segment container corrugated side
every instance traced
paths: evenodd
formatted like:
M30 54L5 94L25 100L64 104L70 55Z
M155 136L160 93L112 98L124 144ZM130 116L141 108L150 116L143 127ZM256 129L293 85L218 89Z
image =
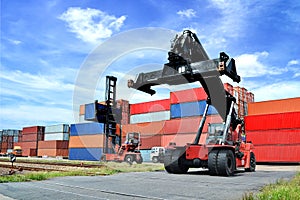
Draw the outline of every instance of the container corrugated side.
M38 149L37 154L37 156L43 156L54 157L58 156L63 157L68 157L69 151L68 149Z
M140 149L150 149L154 146L161 146L161 135L142 135L140 139L141 139L141 144Z
M271 114L265 115L258 115L246 116L245 119L245 129L246 131L265 130L286 129L291 129L300 128L300 112L290 112L288 113Z
M45 128L45 133L68 133L69 131L69 125L67 124L57 124L59 125L55 125L47 126Z
M165 134L185 133L196 133L198 130L202 117L200 116L195 116L197 117L178 118L169 120L165 122L164 133ZM207 132L208 128L208 123L223 123L223 121L220 115L210 115L208 116L207 117L206 122L203 128L203 132Z
M206 101L198 101L196 102L189 102L177 104L172 104L170 110L171 118L178 118L187 117L198 116L202 116L204 112L206 105ZM218 114L217 110L212 106L210 106L208 110L208 115Z
M45 141L58 140L69 140L69 133L45 133L44 138Z
M172 92L170 94L170 103L173 104L181 103L186 102L192 102L202 100L206 100L207 98L207 96L203 88L195 88L191 89Z
M292 98L276 100L267 101L250 103L248 105L248 115L255 115L272 114L290 112L300 112L300 97L296 97L298 98Z
M38 149L68 149L69 143L69 141L54 140L52 141L39 141L38 144Z
M157 122L151 122L132 124L122 125L122 135L125 136L126 136L127 133L134 132L138 132L143 135L143 134L154 135L159 134L163 134L164 132L165 121L159 121Z
M300 161L300 144L296 144L298 145L255 145L254 153L256 157L256 161L259 162L275 162L294 163L299 163Z
M31 127L23 127L22 131L23 135L27 134L36 133L44 133L45 127L43 126L33 126Z
M86 135L91 134L103 134L104 132L104 124L102 123L98 123L92 122L94 123L87 123L71 124L70 129L70 136Z
M80 160L95 161L99 161L101 158L103 150L102 148L70 148L69 151L69 160Z
M274 130L254 131L246 131L247 141L251 141L255 145L261 145L266 144L270 145L285 144L300 144L300 128L298 129L284 129Z
M147 102L141 103L131 104L130 107L130 114L132 115L146 113L152 112L156 112L170 110L170 99L162 99L164 100L159 100Z
M103 147L103 142L104 136L102 133L101 135L97 134L95 135L87 135L75 136L71 136L69 142L69 148L98 148Z
M137 123L150 122L161 121L170 119L170 111L159 111L161 112L157 112L141 114L131 115L130 118L130 123L133 124Z
M179 134L174 134L162 135L161 140L161 144L163 147L167 147L170 143L170 142L174 143L175 141L176 145L181 145L183 146L187 144L188 143L193 143L194 140L196 136L196 133L177 133ZM206 140L206 134L208 133L203 133L202 132L201 137L199 141L199 144L205 144Z

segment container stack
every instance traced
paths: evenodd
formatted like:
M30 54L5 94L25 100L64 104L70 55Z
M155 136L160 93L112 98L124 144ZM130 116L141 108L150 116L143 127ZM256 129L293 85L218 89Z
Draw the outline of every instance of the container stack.
M130 123L133 124L141 123L158 121L162 121L170 119L170 100L168 99L162 99L164 100L160 100L142 103L132 104L130 106Z
M49 157L68 157L68 153L69 133L69 125L65 124L58 124L60 125L56 125L46 126L45 129L44 141L39 141L38 144L38 156Z
M244 118L244 116L248 115L248 103L254 102L254 94L250 92L248 92L245 88L237 86L238 87L233 87L233 95L236 99L238 107L238 115L240 118Z
M248 116L245 117L245 128L248 141L252 141L255 147L254 153L258 162L300 162L300 98L291 98L289 99L285 99L253 103L249 103L248 112Z
M130 108L129 101L121 99L122 100L117 100L117 104L116 107L121 110L121 119L120 123L121 125L125 125L130 123Z
M22 141L14 145L16 145L21 146L22 152L22 156L37 156L38 141L43 141L44 139L44 137L45 127L41 126L34 126L30 127L24 127L22 131Z
M0 134L1 134L1 153L6 153L7 151L8 150L12 150L14 146L14 142L18 142L18 136L20 131L19 130L5 129L7 130L2 130Z
M105 124L101 123L92 122L92 123L71 124L70 129L69 152L69 159L72 160L82 160L99 161L101 158L103 150L104 138L105 140L104 133L104 125Z

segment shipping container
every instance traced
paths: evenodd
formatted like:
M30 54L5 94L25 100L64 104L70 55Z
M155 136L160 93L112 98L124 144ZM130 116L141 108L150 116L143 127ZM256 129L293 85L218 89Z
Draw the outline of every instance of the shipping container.
M31 133L29 134L30 133L23 135L22 140L22 141L27 142L38 141L38 134L36 133Z
M69 151L69 160L80 160L95 161L99 161L101 158L103 150L102 148L70 148Z
M67 124L59 124L57 125L46 126L45 128L45 133L69 133L69 125Z
M23 127L23 130L22 131L24 136L26 134L37 133L41 134L44 133L45 127L43 126L34 126L30 127Z
M142 135L141 138L141 144L140 149L150 149L154 146L161 146L161 135Z
M185 133L196 133L198 130L202 117L196 116L198 117L192 117L182 118L172 119L165 122L164 133L165 134ZM223 121L220 115L210 115L208 116L207 117L206 122L203 128L203 132L207 132L208 127L208 123L223 123Z
M293 98L274 100L266 101L251 103L248 104L248 115L257 115L272 114L290 112L300 112L300 97L296 97L298 98Z
M45 141L58 140L69 140L69 133L45 133L44 138Z
M37 149L31 148L22 148L22 156L37 156Z
M72 136L70 137L69 146L69 148L102 148L103 146L103 142L104 136L102 133L101 135L97 134L95 135L90 135Z
M80 106L79 111L79 115L85 115L85 104L81 105Z
M296 144L294 145L255 145L254 153L255 153L257 163L258 162L275 162L294 163L299 163L300 161L300 144Z
M196 134L197 133L188 133L182 134L184 133L178 133L180 134L164 135L162 136L162 140L161 145L165 147L167 147L168 146L170 142L175 143L179 146L183 146L187 144L187 143L191 143L195 140Z
M130 123L132 124L139 123L150 122L161 121L170 119L170 111L159 111L161 112L156 112L141 114L131 115L130 118Z
M104 132L104 124L102 123L92 122L94 123L85 123L75 124L71 124L70 129L70 136L86 135L91 134L103 134Z
M287 129L291 129L300 128L300 112L290 112L288 113L270 114L262 115L258 115L246 116L245 119L245 131L266 130Z
M63 157L68 157L69 151L68 149L38 149L37 154L37 156L41 156L54 157L58 157L56 156Z
M157 121L159 122L154 122L140 123L134 124L122 125L122 135L125 137L127 133L134 132L138 132L142 135L154 135L158 134L160 135L164 133L164 131L165 121Z
M270 145L285 144L300 144L300 128L296 129L284 129L274 130L254 131L247 131L246 133L247 141L251 141L255 145L261 145L266 144Z
M143 159L143 162L151 162L150 157L151 150L140 150L141 155Z
M196 102L190 102L178 104L173 104L172 103L170 112L171 116L171 119L175 118L179 118L197 116L202 116L204 112L206 105L206 101L198 101ZM210 115L218 114L217 110L212 106L210 106L207 114Z
M63 141L56 140L52 141L39 141L38 144L38 149L68 149L69 145L69 141Z
M185 90L178 91L172 92L170 94L170 102L171 104L175 104L187 102L192 102L202 100L206 100L207 98L207 96L203 88L202 87L200 88L196 88Z
M142 103L132 104L130 106L130 114L132 115L145 113L154 112L165 111L170 110L170 99L162 99L164 100L159 100L147 102Z

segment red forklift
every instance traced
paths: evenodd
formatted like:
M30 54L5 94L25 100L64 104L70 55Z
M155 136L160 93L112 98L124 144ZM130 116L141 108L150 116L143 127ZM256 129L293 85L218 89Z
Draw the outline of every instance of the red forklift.
M233 175L237 168L242 167L247 171L255 172L256 164L255 156L253 152L254 148L252 142L245 142L241 139L244 123L237 115L234 107L236 99L224 89L220 76L225 75L232 79L235 82L240 83L240 77L237 73L234 59L229 57L226 53L221 52L218 59L210 59L206 53L196 35L189 30L185 30L181 35L176 35L171 45L171 49L168 53L168 58L169 62L165 64L162 70L153 71L139 74L135 81L128 79L128 87L142 91L151 95L155 94L155 91L150 87L162 84L176 85L190 83L199 81L207 95L206 106L196 135L193 143L189 143L183 146L176 146L176 144L169 145L166 150L164 160L165 170L169 173L179 174L186 173L191 168L208 168L210 175L229 176ZM209 134L202 134L203 128L206 122L208 110L211 106L215 107L219 114L223 118L223 123L218 125L214 124L209 124ZM205 143L199 143L201 137L206 137Z
M117 131L117 124L120 124L122 115L121 112L122 109L116 107L116 84L117 78L113 76L106 76L106 81L105 104L107 105L101 107L97 106L96 110L97 120L101 123L105 123L105 130L104 151L101 160L106 161L114 161L121 162L125 161L131 164L135 161L136 163L140 164L144 161L139 150L140 144L141 146L140 133L135 132L131 133L127 133L126 140L124 144L121 143L121 137L122 139L121 131Z

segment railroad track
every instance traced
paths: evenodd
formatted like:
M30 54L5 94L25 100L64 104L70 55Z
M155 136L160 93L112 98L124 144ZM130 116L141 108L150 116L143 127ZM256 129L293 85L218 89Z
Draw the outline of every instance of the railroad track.
M56 169L47 168L39 167L28 166L20 165L16 165L18 166L14 165L12 168L12 166L8 164L4 164L0 163L0 168L4 168L11 169L19 171L21 170L32 171L64 171L66 170Z

